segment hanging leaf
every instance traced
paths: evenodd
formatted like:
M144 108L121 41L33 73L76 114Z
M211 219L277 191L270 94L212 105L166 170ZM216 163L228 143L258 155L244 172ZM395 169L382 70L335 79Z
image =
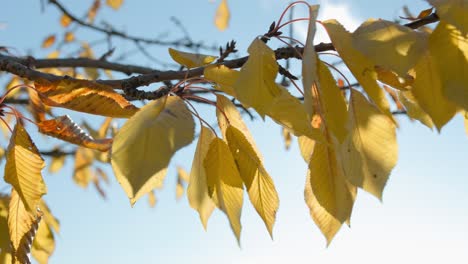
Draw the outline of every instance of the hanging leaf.
M283 128L281 130L282 137L283 136L285 147L286 150L289 150L291 146L292 140L292 136L291 134L287 129Z
M69 26L70 25L72 21L70 17L64 14L63 14L60 19L60 25L61 23L62 27L66 27L65 28Z
M247 61L242 67L237 81L233 87L238 100L247 107L253 107L263 118L266 113L266 108L270 106L275 97L281 94L281 90L274 81L278 72L278 65L276 61L274 52L262 41L256 38L248 48L248 52L250 55Z
M391 171L397 163L398 147L396 140L396 128L394 123L374 106L360 93L357 90L351 89L349 116L348 126L350 130L350 134L346 141L342 144L343 166L346 177L350 183L361 188L382 200L382 193Z
M451 24L461 31L462 35L466 36L468 32L468 25L466 19L468 12L468 6L465 0L427 0L430 4L436 8L436 12L440 19L445 22Z
M11 198L9 206L8 222L9 232L11 242L13 261L14 264L31 264L28 255L30 252L31 248L39 223L41 219L41 215L35 216L35 213L30 212L22 201L19 194L12 188Z
M10 199L10 197L6 195L2 194L0 194L0 234L2 234L0 237L0 253L7 252L5 251L10 251L10 242L8 224L8 211ZM8 263L6 262L1 262L2 259L0 254L0 263Z
M191 143L194 137L194 122L191 114L182 100L176 96L170 96L158 99L146 105L125 123L115 137L112 147L111 161L113 169L117 179L130 199L132 205L142 196L158 186L162 185L162 181L166 174L168 163L177 150Z
M235 83L239 77L239 71L234 70L227 67L223 65L210 65L204 68L204 77L208 80L213 82L216 84L215 88L222 91L227 94L236 97L233 87Z
M309 5L309 21L306 42L304 47L304 51L302 57L302 80L304 92L304 106L310 118L312 118L313 114L314 104L314 96L312 92L312 86L316 83L318 79L317 60L318 60L314 45L314 39L316 31L316 20L318 15L319 5Z
M74 144L101 151L107 151L111 146L112 142L112 138L104 139L95 139L89 135L84 132L68 115L63 116L50 120L46 120L38 123L39 132Z
M427 39L425 34L415 31L410 28L390 21L370 19L363 23L352 35L352 43L355 49L367 57L374 64L382 67L388 70L392 70L401 76L405 76L408 71L413 68L419 57L424 53L427 48Z
M209 129L202 125L191 168L190 179L187 190L187 196L191 207L198 211L200 219L206 231L208 220L215 206L208 194L206 173L203 164L203 162L207 154L210 144L215 137L214 133Z
M310 170L308 170L308 174L306 180L305 188L304 193L305 201L309 209L309 212L311 217L319 228L325 237L327 241L327 246L330 244L333 238L342 226L342 222L338 221L335 217L328 213L326 209L320 205L312 190L310 182Z
M235 235L239 244L240 244L241 223L240 222L241 213L243 202L243 184L233 157L227 144L222 139L214 138L210 144L210 145L203 163L207 179L208 193L218 208L226 214L229 220L231 228Z
M452 26L443 22L440 22L429 38L429 47L431 56L439 75L444 96L461 108L468 110L468 40L468 35L462 36L459 30Z
M405 108L407 112L408 117L412 119L416 119L424 125L431 129L434 127L434 122L433 124L432 120L429 115L425 112L421 108L416 101L416 100L412 94L411 91L404 92L400 91L398 91L398 98Z
M65 155L62 155L58 156L53 156L51 157L51 161L48 167L48 171L51 173L55 173L59 171L62 167L63 168L66 158L66 156ZM57 151L59 150L58 148L54 148L53 151Z
M73 42L75 39L75 35L72 33L74 32L68 31L66 33L65 31L64 37L64 41L68 43Z
M279 199L272 179L265 169L256 151L240 130L233 126L229 126L226 131L226 137L229 147L238 167L240 175L247 189L250 200L257 212L263 220L271 237L273 237L273 226L276 219L276 215L279 205Z
M55 35L51 35L47 36L43 41L42 44L42 48L47 48L51 46L55 43L56 38Z
M66 108L76 111L99 115L114 117L127 118L133 115L138 109L127 101L123 96L115 92L111 87L84 80L69 80L65 79L57 82L49 82L45 80L35 82L35 86L44 103L48 105Z
M412 93L417 101L418 105L430 116L436 127L440 131L443 126L456 114L456 106L451 102L447 100L443 93L440 73L436 67L433 57L428 51L421 58L415 67L416 76L413 85Z
M230 18L230 13L229 8L227 4L227 0L221 0L221 2L218 7L216 11L215 18L214 22L216 27L221 31L224 31L228 26Z
M378 80L394 88L399 90L406 91L410 89L412 84L414 80L414 77L408 74L404 75L404 77L400 76L399 76L394 72L390 70L385 69L379 66L375 66L375 71L377 72Z
M188 68L192 68L199 67L212 63L217 57L215 56L198 54L179 51L171 48L169 48L169 53L172 59L179 64Z
M110 7L114 9L114 10L118 10L121 6L123 4L124 0L106 0L106 4Z
M55 240L54 235L52 231L48 225L43 221L39 225L32 247L31 254L37 261L40 264L47 264L50 257L55 250Z
M189 175L183 168L178 166L177 169L177 173L176 192L176 199L180 199L183 195L185 191L185 189L184 184L189 182Z
M464 116L464 122L465 132L468 136L468 112L465 112L463 116Z
M324 25L330 37L335 48L347 66L370 98L383 113L393 120L393 117L390 111L389 104L382 89L379 86L377 82L377 74L374 68L375 65L370 61L360 52L353 47L352 40L352 35L348 32L345 29L337 20L328 20L323 22Z
M305 136L302 136L298 138L299 147L301 154L301 155L306 163L308 164L312 155L315 144L315 140L313 140Z
M94 160L94 154L92 150L87 148L81 147L77 147L75 155L75 162L73 178L74 182L79 186L83 188L87 187L91 181L93 177L91 169L91 165L93 164Z
M148 193L148 202L151 208L154 208L157 202L157 200L154 190L153 190Z
M101 6L101 1L99 0L95 0L92 5L88 11L87 16L88 21L92 24L93 23L97 13Z
M35 214L37 204L43 195L47 193L47 189L41 174L41 170L45 166L44 161L41 157L38 150L28 134L20 122L17 122L10 140L10 142L6 159L4 178L6 182L11 184L17 193L21 198L27 210Z

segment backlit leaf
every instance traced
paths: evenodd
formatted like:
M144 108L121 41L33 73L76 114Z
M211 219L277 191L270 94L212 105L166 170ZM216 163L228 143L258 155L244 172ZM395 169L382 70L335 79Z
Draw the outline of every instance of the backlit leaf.
M45 164L32 140L20 122L17 123L11 137L6 160L4 177L5 181L11 184L21 199L25 206L30 212L35 213L37 204L43 195L47 193L47 189L41 174L41 171Z
M60 19L60 23L62 26L63 27L68 27L71 23L72 21L70 17L64 14L63 14Z
M281 129L281 133L283 137L285 145L286 150L289 150L291 145L292 140L292 136L290 132L287 129L283 128Z
M298 137L299 148L301 153L301 155L306 163L308 164L312 155L315 144L315 140L313 140L305 136L300 136L302 137Z
M154 190L153 190L148 193L148 202L150 206L150 207L154 208L157 202L157 200Z
M241 224L240 221L241 213L243 202L243 184L234 159L227 144L222 139L214 138L211 142L205 158L203 162L207 179L208 193L215 203L217 207L227 215L232 229L239 243L240 243Z
M8 224L8 212L10 197L6 195L2 194L0 194L0 246L0 253L4 252L9 251L10 247L10 242ZM7 263L5 262L1 262L1 254L0 256L0 263Z
M99 0L95 0L89 9L87 14L87 18L90 23L93 23L97 13L100 8L101 4L101 1Z
M207 182L205 170L203 163L209 148L211 142L215 137L212 131L205 126L201 126L201 129L193 161L190 175L190 179L187 190L187 196L191 207L198 211L203 226L206 230L208 220L215 206L213 202L208 195Z
M262 41L256 38L248 48L248 52L250 55L247 61L240 70L239 78L233 87L238 100L247 107L253 107L263 118L266 113L266 108L270 106L275 97L281 94L281 90L274 81L278 72L278 65L276 61L274 52Z
M31 255L36 259L39 264L47 264L50 257L53 253L55 249L55 242L54 235L52 231L48 225L43 221L39 225L32 247L31 251Z
M279 205L279 199L272 179L265 169L256 151L248 141L241 131L232 126L229 126L226 132L226 136L229 147L238 167L240 175L247 189L250 200L257 212L263 220L271 237L273 237L273 226L275 222L277 212Z
M9 207L8 222L9 233L12 247L13 264L29 264L30 262L28 255L30 252L31 246L41 218L41 215L37 216L28 210L17 192L13 188L12 191Z
M352 35L352 41L353 45L357 50L368 58L375 65L381 66L386 69L395 71L398 75L403 76L414 66L418 59L424 52L427 48L427 42L426 35L420 32L415 31L410 28L390 21L370 19L363 23Z
M374 64L361 53L353 47L352 40L352 35L348 32L345 29L340 23L335 20L328 20L323 22L324 25L330 37L335 48L343 60L370 98L383 113L393 119L392 115L389 108L389 103L384 92L377 83L377 74L374 68Z
M396 140L396 126L388 117L383 114L360 93L357 90L351 89L348 126L350 130L350 134L346 141L342 144L343 166L347 179L351 184L360 187L382 200L382 193L391 171L397 163L398 147Z
M86 188L92 180L93 176L91 169L91 165L93 164L94 158L94 154L92 150L87 148L81 147L77 147L75 155L75 161L73 179L76 184L82 188Z
M111 160L113 169L117 179L130 199L132 205L143 195L162 184L170 160L177 150L191 143L194 137L194 122L192 116L184 102L178 96L170 96L158 99L146 105L125 123L115 137L112 147L112 153Z
M65 31L64 37L64 41L68 43L71 42L73 42L75 39L75 35L72 33L74 32L68 31L66 33Z
M443 93L447 98L458 106L468 111L468 35L464 37L461 35L460 31L451 25L441 22L440 22L429 38L429 46L431 57L439 74ZM465 18L467 23L468 23L468 18Z
M138 109L127 101L123 96L115 92L111 87L84 80L63 80L56 82L49 82L44 80L39 82L35 82L35 86L45 104L52 106L62 107L81 112L105 116L127 118L133 115Z
M216 89L220 90L229 95L235 96L235 93L233 87L239 76L239 71L234 70L227 67L223 65L209 65L204 70L204 76L206 79L216 83Z
M464 122L465 132L468 136L468 112L465 112L463 116L464 116Z
M228 26L230 18L230 13L229 8L227 4L227 0L221 0L221 2L218 7L216 11L215 18L215 22L214 20L215 25L220 31L224 31Z
M66 156L65 155L62 155L58 156L53 156L51 157L51 161L48 167L48 171L51 173L55 173L59 171L64 165ZM58 151L58 149L57 148L53 149Z
M101 151L106 151L110 148L112 143L112 139L95 139L86 133L67 115L61 116L51 120L46 120L38 123L39 132L74 144Z
M172 59L179 64L188 68L193 68L203 66L212 63L217 57L215 56L199 54L184 52L169 48L169 53Z
M338 221L337 219L327 212L327 210L322 207L315 196L312 190L310 182L310 170L308 170L308 174L306 180L305 188L304 193L305 201L309 209L309 212L311 217L319 228L325 237L327 241L327 247L331 243L332 239L342 226L342 222Z
M304 48L303 56L302 61L302 80L304 92L304 107L308 112L309 118L312 118L314 111L314 105L313 101L315 97L312 92L312 87L318 79L317 60L318 60L314 45L314 39L316 31L316 18L317 20L319 5L309 5L309 21L306 42Z
M420 59L415 68L416 76L413 85L412 92L419 106L428 114L439 131L456 113L456 107L452 102L448 101L443 94L441 77L434 60L433 56L427 51Z
M338 151L335 146L337 142L332 142L332 139L330 138L329 144L316 143L309 163L310 177L310 183L314 194L319 204L331 215L341 223L350 218L354 201L353 192L353 188L346 180Z
M118 10L121 6L123 4L124 0L106 0L106 4L115 10Z
M176 199L180 199L183 195L185 191L184 185L189 182L189 175L183 168L178 166L177 169L177 173L176 192Z
M430 117L418 104L416 100L412 94L411 91L404 92L400 91L398 91L398 98L405 108L407 112L408 117L412 119L416 119L424 125L431 129L434 127L434 123L433 123L431 118Z
M427 0L430 4L436 8L436 12L442 21L446 22L454 26L463 33L461 34L466 36L468 32L468 24L466 18L468 14L468 4L466 0Z
M56 38L55 35L50 35L44 39L42 43L42 48L47 48L51 46L55 43Z

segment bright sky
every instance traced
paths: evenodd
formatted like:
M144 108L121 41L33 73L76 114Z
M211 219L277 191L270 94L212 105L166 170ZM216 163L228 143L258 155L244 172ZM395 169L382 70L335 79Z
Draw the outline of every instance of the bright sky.
M218 211L213 214L205 232L195 211L191 209L185 197L177 202L175 198L175 164L190 170L194 146L183 149L174 158L166 180L165 189L157 193L158 201L156 208L149 208L146 199L141 199L133 209L116 180L112 179L111 187L105 187L109 198L103 201L92 187L84 191L72 182L73 159L68 159L66 167L56 175L44 174L49 192L45 197L53 212L61 220L61 232L57 238L57 248L50 263L202 263L206 264L225 263L342 263L468 263L468 177L468 141L460 116L451 121L440 134L404 117L398 117L400 128L398 132L399 161L390 178L385 191L383 204L366 193L360 192L353 213L351 228L343 227L329 247L325 248L325 240L311 219L303 197L306 169L295 140L290 151L285 151L279 128L269 120L264 123L259 120L247 123L264 157L265 165L275 182L280 198L280 208L277 215L273 242L246 197L242 220L243 226L241 242L242 248L238 247L225 215ZM195 40L204 40L208 44L222 44L232 39L238 41L238 48L242 56L253 38L265 32L272 21L277 20L288 1L259 0L255 1L229 1L232 17L230 29L218 33L212 22L218 1L197 0L175 1L127 1L119 12L115 12L108 9L101 14L101 18L134 35L151 37L170 29L169 36L180 37L180 31L173 28L169 19L171 15L178 17ZM48 5L42 14L38 1L19 0L2 3L3 15L0 21L0 45L14 47L19 54L32 54L40 58L53 50L40 50L40 43L47 34L60 32L58 10ZM406 4L415 14L429 6L423 1L402 0L386 1L354 0L323 0L319 19L336 18L351 30L368 18L396 19L401 13L401 8ZM77 14L82 14L92 1L63 0L63 3ZM41 147L49 147L58 141L43 138L35 132L35 127L29 126L28 130ZM132 50L132 43L118 42L116 53ZM303 39L306 23L294 27L296 37ZM82 29L81 36L83 40L96 39L100 36ZM126 62L152 65L138 54ZM158 58L167 59L166 48L153 50ZM302 6L295 11L298 17L306 15L306 10ZM322 40L326 37L320 31L317 36ZM7 187L1 182L0 190L5 191ZM2 147L8 143L2 140Z

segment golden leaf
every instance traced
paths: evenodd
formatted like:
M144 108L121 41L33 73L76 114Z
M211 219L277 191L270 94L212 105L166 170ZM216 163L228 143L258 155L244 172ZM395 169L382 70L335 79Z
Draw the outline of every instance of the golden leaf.
M286 151L287 150L289 150L292 142L292 136L290 132L286 129L283 127L281 130L281 134L282 134L284 141Z
M47 189L41 174L41 171L45 164L32 140L20 122L17 122L10 140L7 157L6 156L5 173L4 178L6 182L10 183L21 198L26 207L31 213L35 213L37 205L42 196L47 193Z
M77 185L83 188L86 188L92 180L93 176L90 168L94 160L94 154L92 150L87 148L81 147L77 147L75 155L75 159L74 172L73 179Z
M468 32L468 24L466 19L468 12L468 6L466 0L427 0L430 4L436 8L436 14L440 17L441 21L448 23L454 26L461 31L465 37Z
M250 55L247 61L241 69L238 79L233 88L238 100L244 105L248 107L253 107L263 118L266 113L266 108L270 106L273 100L277 96L282 92L275 82L275 79L278 72L278 65L276 61L274 52L262 41L256 38L248 48L248 52Z
M403 76L414 66L420 56L424 53L427 48L427 39L425 34L399 24L390 21L370 19L363 23L352 35L352 43L355 49L367 57L374 64L389 70L395 71L398 75Z
M342 144L343 166L346 177L350 183L361 188L382 200L382 193L391 171L397 163L398 149L396 138L396 126L388 117L383 114L374 106L360 93L357 90L351 89L349 116L348 126L350 130L350 134L346 141Z
M8 224L8 212L10 197L6 195L2 194L0 194L0 246L0 253L10 251L10 242ZM0 263L7 263L5 262L1 262L2 258L0 256Z
M432 121L431 117L419 106L411 92L411 91L404 92L400 91L398 91L398 98L405 108L407 112L408 117L412 119L416 119L424 125L431 129L434 127L434 123Z
M41 219L41 214L35 216L36 211L33 213L28 210L17 192L13 188L12 190L11 197L9 206L8 225L12 249L13 263L18 264L30 263L28 255L30 252L32 243L40 221Z
M111 87L84 80L69 80L65 79L57 82L49 82L44 80L35 82L35 86L44 103L48 105L66 108L76 111L105 116L114 117L127 118L133 115L138 109L127 101L123 96L115 92Z
M64 14L63 14L60 19L60 23L62 26L63 27L68 27L71 23L72 21L70 17Z
M335 48L347 66L370 98L383 113L393 120L394 120L389 107L389 103L384 92L377 83L377 74L374 68L375 65L370 61L360 52L353 47L352 40L352 35L348 32L345 29L337 20L328 20L323 22L324 25L330 37Z
M55 43L56 38L55 35L50 35L44 39L42 43L42 48L47 48L51 46Z
M203 66L212 63L217 57L215 56L199 54L184 52L169 48L169 53L172 59L179 64L188 68L193 68Z
M215 203L217 207L223 211L227 216L230 222L231 228L235 235L239 244L240 244L241 223L240 222L241 213L243 202L243 184L233 157L227 144L222 139L214 138L210 144L210 145L203 163L207 179L208 193Z
M64 165L66 156L65 155L62 155L58 156L53 156L51 157L51 161L48 167L49 172L51 173L55 173L59 171ZM58 148L54 148L54 150L58 151L59 150Z
M226 137L229 147L238 167L240 176L246 187L249 195L250 200L257 212L263 220L271 237L273 237L273 226L276 219L276 215L279 205L279 199L272 179L265 169L256 151L240 130L233 126L229 126L226 131Z
M93 23L97 13L100 8L101 4L101 1L99 0L95 0L92 5L88 11L87 16L87 18L90 23Z
M221 31L224 31L228 26L230 18L230 13L229 8L227 4L227 0L221 0L221 2L218 7L216 11L214 23L217 28Z
M55 249L55 240L54 235L50 227L43 221L39 225L32 247L31 254L37 261L40 264L47 264L50 257L53 253Z
M168 164L175 152L181 148L191 143L194 137L194 122L192 116L184 102L178 96L171 96L158 99L146 105L125 123L115 137L112 147L111 161L113 169L117 179L130 199L132 205L143 195L160 185L166 174Z
M189 175L182 167L178 166L177 169L177 173L176 192L176 199L180 199L183 195L185 191L184 186L184 182L187 183L189 182Z
M66 33L65 31L64 37L64 41L68 43L71 42L73 42L75 39L75 35L72 33L74 32L68 31Z
M89 148L94 149L105 152L111 147L112 142L112 138L104 139L95 139L86 133L67 115L61 116L51 120L46 120L41 122L37 124L40 132L47 135L69 142L73 144L80 145Z
M468 36L463 36L454 26L441 22L440 22L429 38L429 47L432 60L439 74L443 95L458 106L468 111Z
M210 65L204 68L204 77L208 80L213 82L216 84L215 88L222 91L228 95L235 96L235 93L233 87L239 76L239 71L234 70L227 67L223 65Z
M106 4L110 7L114 9L114 10L118 10L121 6L123 4L124 0L106 0Z
M150 207L153 208L154 208L157 202L157 200L156 196L154 192L154 190L153 190L148 193L148 202Z
M198 141L193 160L187 191L187 195L190 206L194 209L198 211L200 219L206 231L208 220L215 206L208 194L206 173L203 164L205 158L210 144L215 137L214 133L209 129L202 125Z
M414 77L408 74L407 74L403 77L399 76L394 72L390 70L387 70L381 67L377 66L375 66L375 71L377 72L378 80L394 88L402 91L406 91L410 89L412 84L414 80Z

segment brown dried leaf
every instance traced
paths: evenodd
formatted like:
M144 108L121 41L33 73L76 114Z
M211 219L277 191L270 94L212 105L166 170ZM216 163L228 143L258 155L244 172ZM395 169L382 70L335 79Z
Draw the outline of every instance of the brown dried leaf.
M46 80L36 81L35 86L45 105L67 108L76 111L93 114L113 117L128 118L138 111L138 108L133 105L129 102L121 95L115 92L112 87L85 80L73 80L66 79L55 82L50 82Z
M94 149L105 152L111 147L112 142L112 138L102 139L95 139L86 133L67 115L61 116L51 120L46 120L38 123L39 132L71 143L89 148Z
M100 0L95 0L93 4L90 8L87 14L87 18L90 23L93 23L96 15L100 7Z

